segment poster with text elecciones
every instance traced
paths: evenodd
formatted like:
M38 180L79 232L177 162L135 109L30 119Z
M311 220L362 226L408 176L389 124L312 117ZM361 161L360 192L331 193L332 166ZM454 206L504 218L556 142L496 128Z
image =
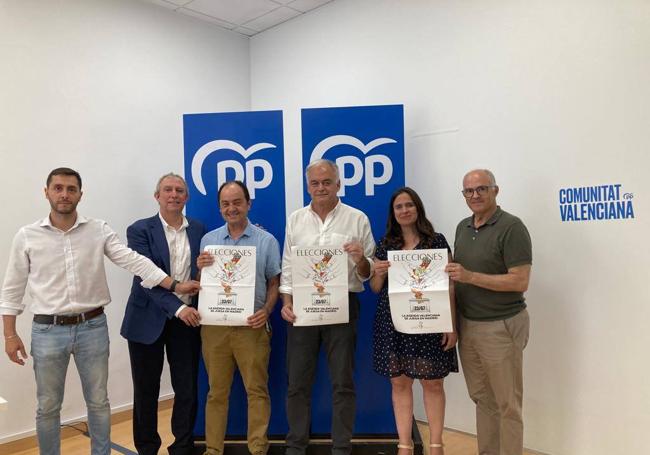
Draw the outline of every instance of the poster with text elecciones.
M292 247L293 308L296 319L293 326L307 326L345 323L349 322L348 299L348 255L342 247L330 246L318 246L314 247Z
M215 258L213 265L203 268L201 272L201 288L198 308L201 318L201 325L216 325L239 326L247 325L247 318L254 313L256 258L256 247L208 245L204 249L212 254Z
M448 251L444 249L412 250L388 251L388 260L390 264L388 271L388 285L391 315L396 330L403 333L415 334L448 332L452 331L452 320L449 293L449 278L444 270L448 260Z

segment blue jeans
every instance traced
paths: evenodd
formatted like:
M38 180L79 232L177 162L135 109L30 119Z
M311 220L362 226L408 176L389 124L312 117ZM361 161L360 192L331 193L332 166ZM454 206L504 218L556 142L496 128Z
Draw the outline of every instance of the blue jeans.
M77 325L62 326L33 323L31 351L36 379L38 407L36 418L36 429L41 455L60 455L60 412L64 394L65 379L71 353L74 358L80 378L88 415L88 426L91 439L91 455L110 455L110 409L107 393L109 342L105 313Z

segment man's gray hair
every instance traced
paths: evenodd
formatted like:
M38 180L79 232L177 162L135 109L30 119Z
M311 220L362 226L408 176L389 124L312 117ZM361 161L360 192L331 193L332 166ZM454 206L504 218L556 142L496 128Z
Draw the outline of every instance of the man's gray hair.
M162 181L166 178L171 177L176 178L182 181L185 188L186 193L188 193L188 186L184 178L181 176L172 172L171 172L161 176L156 185L155 192L156 195L160 193L161 185Z
M316 167L322 166L326 166L331 168L335 172L336 176L336 180L338 181L340 180L339 171L338 165L334 162L330 160L326 159L319 159L309 163L305 170L305 175L306 181L308 178L308 174L310 170Z
M496 180L494 175L490 170L486 169L475 169L470 171L465 174L465 177L473 173L480 172L485 173L490 181L490 185L497 186Z

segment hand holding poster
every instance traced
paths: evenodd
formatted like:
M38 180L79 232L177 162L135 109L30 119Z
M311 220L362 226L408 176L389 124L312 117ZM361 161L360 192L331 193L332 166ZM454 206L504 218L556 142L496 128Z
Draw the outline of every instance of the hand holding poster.
M388 282L390 309L393 323L397 331L411 334L453 332L449 292L449 279L444 270L448 260L448 251L444 249L412 250L388 251L388 256L391 266L388 270Z
M254 313L256 258L256 248L245 246L230 246L208 245L204 249L212 254L216 260L211 266L203 268L201 272L201 287L198 310L201 317L201 325L221 325L240 326L247 325L247 318Z
M345 323L349 322L348 299L348 255L342 247L326 246L319 246L315 247L292 247L293 305L293 311L296 316L295 326L325 325L330 324Z

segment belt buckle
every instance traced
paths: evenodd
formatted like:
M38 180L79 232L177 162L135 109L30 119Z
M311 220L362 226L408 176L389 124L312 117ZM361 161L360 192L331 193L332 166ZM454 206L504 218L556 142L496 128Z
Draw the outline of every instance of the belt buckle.
M62 326L67 325L73 325L77 324L82 321L81 320L79 315L72 316L60 315L55 315L54 318L53 324Z

